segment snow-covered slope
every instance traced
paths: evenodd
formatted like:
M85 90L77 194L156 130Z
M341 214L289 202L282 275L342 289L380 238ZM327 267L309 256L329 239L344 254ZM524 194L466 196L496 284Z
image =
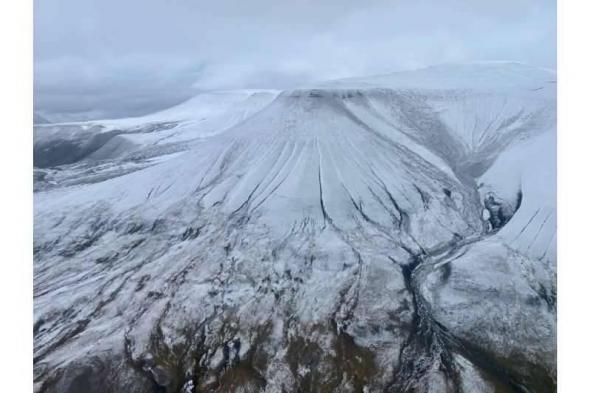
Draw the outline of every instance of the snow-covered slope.
M288 91L239 91L202 94L175 108L142 118L41 126L35 129L35 367L37 388L44 391L258 391L419 391L553 391L555 384L555 74L511 62L467 65L449 65L379 77L333 81L319 86Z
M266 106L278 95L278 91L266 90L244 90L240 91L221 91L201 94L175 107L154 114L136 118L43 125L36 126L34 131L35 167L46 167L82 161L95 161L126 157L141 150L154 150L150 155L166 154L162 149L185 150L185 145L190 141L219 133L237 124Z
M500 91L518 93L519 90L536 90L548 84L550 86L556 84L556 71L534 67L519 62L503 61L487 61L485 62L459 63L450 63L430 66L425 68L412 71L404 71L383 75L367 77L342 79L325 82L319 86L339 86L349 88L364 88L373 87L395 89L453 90L462 89L473 91Z

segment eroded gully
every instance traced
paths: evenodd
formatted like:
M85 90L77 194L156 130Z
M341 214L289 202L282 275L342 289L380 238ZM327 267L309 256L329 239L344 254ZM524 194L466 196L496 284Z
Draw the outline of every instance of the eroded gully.
M496 231L484 231L479 234L463 238L456 238L432 252L414 255L412 261L407 264L399 264L403 272L406 288L410 292L415 312L412 331L400 354L399 365L396 370L394 378L389 390L395 392L421 392L439 391L442 382L448 392L464 392L462 369L457 360L459 356L465 359L477 368L486 381L497 391L521 393L528 393L519 377L505 368L494 358L476 345L456 336L434 318L431 307L423 293L423 285L429 276L465 254L472 245L494 235ZM396 261L390 258L396 265Z

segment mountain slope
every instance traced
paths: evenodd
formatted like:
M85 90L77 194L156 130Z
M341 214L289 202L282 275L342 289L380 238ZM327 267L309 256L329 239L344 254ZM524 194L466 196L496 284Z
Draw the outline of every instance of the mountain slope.
M554 188L554 144L555 122L555 75L516 64L479 64L466 66L447 66L375 78L335 81L317 87L286 91L242 91L205 94L170 110L142 118L100 122L39 126L35 129L35 367L37 388L43 391L203 391L469 391L553 391L555 384L555 202L541 190Z

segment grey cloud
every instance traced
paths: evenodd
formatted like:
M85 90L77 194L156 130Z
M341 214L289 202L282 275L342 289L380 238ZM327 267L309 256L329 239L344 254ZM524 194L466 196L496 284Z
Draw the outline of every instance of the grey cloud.
M138 115L179 102L201 90L220 88L263 87L287 88L320 80L383 73L448 61L513 60L555 69L556 59L556 1L542 0L385 0L363 1L344 0L314 1L226 0L206 1L172 0L35 0L35 106L37 111L55 120Z

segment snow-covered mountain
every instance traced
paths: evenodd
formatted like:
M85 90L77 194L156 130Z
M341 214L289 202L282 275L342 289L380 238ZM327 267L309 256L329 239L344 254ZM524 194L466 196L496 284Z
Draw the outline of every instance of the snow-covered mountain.
M34 293L35 389L50 392L154 391L277 392L551 392L555 390L556 346L555 73L515 63L481 63L465 65L446 65L376 77L340 80L291 91L248 90L204 93L174 108L140 118L36 126L34 137L35 169Z
M50 122L48 119L38 113L34 112L33 115L33 123L36 124L49 124Z

